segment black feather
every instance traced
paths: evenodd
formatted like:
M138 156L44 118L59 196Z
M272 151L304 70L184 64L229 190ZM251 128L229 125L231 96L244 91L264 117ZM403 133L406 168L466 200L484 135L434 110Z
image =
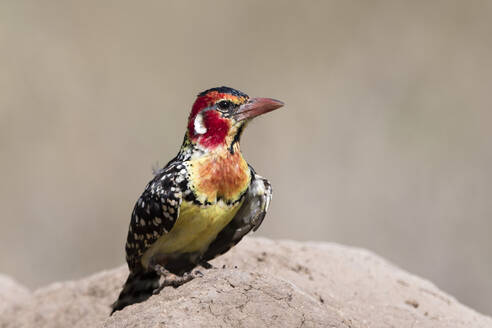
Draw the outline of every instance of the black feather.
M200 97L204 96L208 93L214 91L216 91L220 93L230 94L239 97L243 97L248 98L250 97L246 94L240 91L229 87L224 86L218 87L217 87L206 90L197 95Z

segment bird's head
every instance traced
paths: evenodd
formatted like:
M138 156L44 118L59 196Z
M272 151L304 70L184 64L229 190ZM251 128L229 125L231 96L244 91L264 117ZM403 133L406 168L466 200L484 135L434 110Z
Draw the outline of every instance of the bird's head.
M266 98L252 98L238 90L222 86L224 87L213 88L200 93L194 103L189 117L188 124L187 135L190 141L205 150L213 150L219 147L230 147L233 143L238 141L244 127L246 123L255 117L279 108L283 106L283 102L274 99Z

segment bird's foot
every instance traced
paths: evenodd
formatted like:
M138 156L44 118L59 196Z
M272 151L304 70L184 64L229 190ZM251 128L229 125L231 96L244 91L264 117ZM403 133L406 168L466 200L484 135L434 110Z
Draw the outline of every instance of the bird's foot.
M175 275L169 271L162 266L163 265L157 264L153 266L154 271L159 275L165 278L168 277Z
M157 264L153 266L154 271L160 276L164 278L163 282L159 285L159 287L153 290L153 294L155 295L159 294L161 290L165 287L170 285L170 281L172 281L176 275L175 275L166 269L161 265Z
M177 288L182 285L192 280L196 277L194 274L188 273L184 273L183 276L179 277L177 276L176 278L169 282L169 286L171 286L175 288Z
M192 273L184 273L183 276L176 276L175 279L171 280L164 280L163 285L171 286L175 288L177 288L186 283L198 277L203 277L203 273L198 270L196 270Z
M164 279L158 288L156 288L153 292L154 295L159 294L161 290L168 286L173 286L171 287L177 288L186 283L192 280L197 277L203 277L203 273L198 270L196 270L192 273L185 272L182 276L178 276L165 269L162 265L154 265L154 269L160 276L164 277Z
M174 274L172 278L165 278L162 282L159 287L153 290L153 294L156 295L160 293L164 288L170 286L174 288L177 288L186 283L194 279L195 277L194 275L185 273L182 277L177 276L175 275Z

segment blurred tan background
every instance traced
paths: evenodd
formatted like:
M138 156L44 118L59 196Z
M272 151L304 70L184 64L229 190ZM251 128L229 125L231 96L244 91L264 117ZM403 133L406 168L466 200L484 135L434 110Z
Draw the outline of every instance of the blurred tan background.
M187 114L197 92L225 84L255 96L275 97L286 102L286 108L257 119L243 135L243 152L259 173L269 178L274 186L274 202L258 235L301 240L324 240L368 248L406 269L430 279L460 300L484 313L492 314L492 220L492 106L492 1L475 1L225 1L13 1L0 1L0 271L12 275L32 288L57 280L78 278L98 270L118 266L124 262L123 248L132 206L151 176L151 168L158 162L161 166L176 153L182 140Z

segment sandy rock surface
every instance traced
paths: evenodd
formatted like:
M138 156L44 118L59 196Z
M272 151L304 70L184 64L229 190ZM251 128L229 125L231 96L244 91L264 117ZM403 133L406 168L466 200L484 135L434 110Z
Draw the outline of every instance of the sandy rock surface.
M0 276L0 328L21 327L337 327L350 328L369 327L380 328L455 327L492 328L492 320L459 303L452 297L438 290L432 283L400 270L379 257L367 251L328 243L304 243L289 241L274 241L258 238L247 238L227 254L211 262L217 267L204 272L204 277L196 279L176 289L168 286L159 294L142 303L130 306L109 318L109 305L115 300L127 273L126 266L99 273L78 281L56 283L31 293L8 278Z
M0 274L0 319L4 313L8 311L20 306L29 299L30 295L30 291L26 288L16 282L15 280L8 276Z

